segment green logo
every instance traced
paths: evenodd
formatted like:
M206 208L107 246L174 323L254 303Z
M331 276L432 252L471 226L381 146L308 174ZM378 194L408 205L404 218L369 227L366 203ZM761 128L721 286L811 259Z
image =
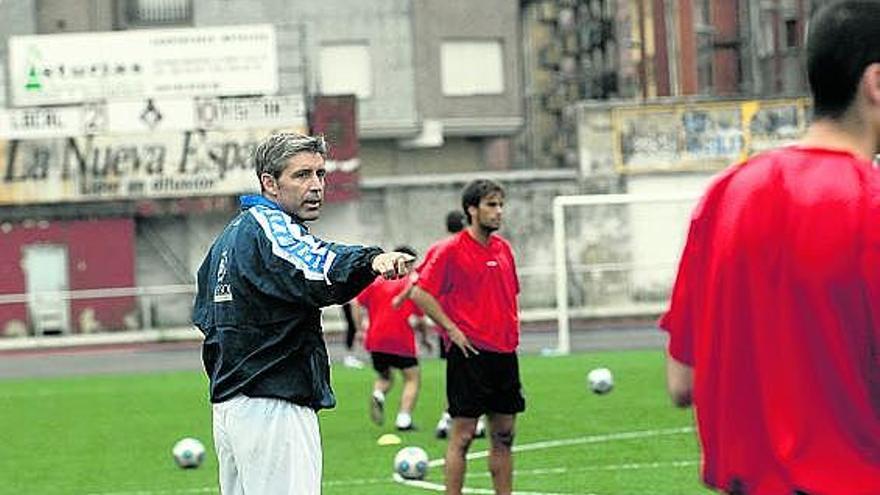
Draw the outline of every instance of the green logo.
M39 79L39 76L35 67L31 66L28 72L28 77L27 82L25 88L29 91L38 91L42 89L42 85Z

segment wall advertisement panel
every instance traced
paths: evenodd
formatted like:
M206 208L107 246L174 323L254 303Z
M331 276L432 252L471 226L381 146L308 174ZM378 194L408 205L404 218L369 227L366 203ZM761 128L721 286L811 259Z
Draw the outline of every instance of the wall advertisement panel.
M275 94L278 89L278 66L275 29L272 25L241 25L204 28L152 29L109 32L14 36L9 38L9 84L13 106L55 105L132 98L179 96L221 96Z
M666 171L716 170L761 151L797 140L804 133L809 117L809 101L805 99L763 100L680 103L665 105L623 106L611 109L614 164L617 171L624 174Z
M165 133L84 136L59 139L0 141L0 205L154 198L205 196L236 194L258 190L250 158L254 148L272 129L231 131L192 131ZM289 130L303 131L302 127Z

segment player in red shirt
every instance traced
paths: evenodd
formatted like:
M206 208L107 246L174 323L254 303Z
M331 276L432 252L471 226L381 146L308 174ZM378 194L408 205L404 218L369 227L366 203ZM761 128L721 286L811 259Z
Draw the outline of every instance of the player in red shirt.
M446 454L446 494L461 494L466 466L465 456L474 436L478 417L486 413L489 419L490 444L489 465L496 494L510 494L512 489L512 448L516 415L526 409L521 387L516 350L519 342L519 328L517 299L519 287L512 250L508 242L495 233L501 226L504 192L500 185L490 180L476 180L466 186L462 195L462 206L468 217L468 228L444 241L419 273L418 284L410 296L434 321L445 329L452 343L447 356L447 398L453 423Z
M404 290L392 300L392 305L396 308L409 298L413 288L418 279L418 272L431 261L438 248L443 245L446 239L442 239L429 246L421 263L414 271L409 278L410 282ZM447 232L451 235L463 231L466 216L459 210L454 210L447 213L445 220ZM439 439L446 438L451 427L452 419L448 411L448 407L445 407L435 429L435 436ZM446 360L446 349L449 343L447 335L441 327L435 327L438 337L439 356L441 360ZM474 437L484 438L486 429L484 415L478 419Z
M728 493L755 495L773 494L872 495L880 494L880 176L871 163L880 148L880 1L837 2L818 11L810 26L807 50L809 79L813 95L815 120L799 144L760 154L716 177L694 212L669 310L659 323L669 334L667 375L670 394L678 406L694 404L703 457L702 478L707 485Z
M393 383L392 367L401 370L404 379L399 410L395 423L398 430L413 430L412 414L418 395L420 384L420 374L414 330L414 326L419 331L423 345L430 350L431 346L426 337L426 330L421 311L410 301L406 301L399 307L392 307L391 300L407 286L408 278L393 280L376 280L356 297L353 310L355 323L362 328L363 312L361 308L366 309L369 322L364 342L366 350L370 352L374 369L377 373L371 398L371 419L381 425L384 420L384 407L385 397ZM415 251L407 246L399 246L397 250L416 257Z

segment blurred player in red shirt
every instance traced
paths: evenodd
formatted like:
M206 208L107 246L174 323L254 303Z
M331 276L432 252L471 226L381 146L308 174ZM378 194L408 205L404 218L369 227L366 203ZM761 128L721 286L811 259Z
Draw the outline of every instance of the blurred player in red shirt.
M519 286L512 250L509 243L495 232L500 228L505 197L503 188L491 180L476 180L466 186L462 194L462 206L468 217L468 228L441 243L433 256L422 268L417 285L410 296L434 321L445 329L452 343L447 355L447 398L453 423L446 454L446 494L461 494L466 466L465 456L474 436L478 417L483 414L488 415L490 439L489 465L496 494L510 494L512 489L512 450L516 415L525 410L525 401L522 394L516 350L519 342L518 298Z
M808 74L813 96L815 118L801 143L760 154L716 177L693 214L669 310L659 323L669 333L668 386L674 402L682 407L694 403L703 456L703 479L707 485L731 494L877 495L880 491L880 180L872 162L880 147L880 1L837 2L819 10L810 25L807 46Z
M371 398L371 417L374 422L381 425L384 421L384 409L385 397L393 384L392 368L400 369L403 379L400 407L395 423L396 428L401 431L413 429L412 413L417 399L420 385L420 372L414 328L420 333L423 345L430 351L431 345L427 340L425 324L422 312L413 302L406 300L398 307L392 306L392 299L406 289L408 278L393 280L377 279L355 298L353 307L354 319L357 325L363 329L363 313L362 308L366 310L368 321L364 343L366 350L370 352L373 366L377 374ZM416 257L416 252L408 246L399 246L397 250Z

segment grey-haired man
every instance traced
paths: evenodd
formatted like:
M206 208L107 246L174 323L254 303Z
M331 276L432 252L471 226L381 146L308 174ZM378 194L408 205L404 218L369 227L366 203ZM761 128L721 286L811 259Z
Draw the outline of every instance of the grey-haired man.
M318 494L321 489L322 455L316 411L334 406L336 401L329 381L329 363L321 326L320 308L349 301L378 276L400 278L410 271L413 257L399 252L383 253L380 248L346 245L323 241L310 234L304 223L318 219L322 203L326 173L324 164L326 149L323 138L281 132L270 136L255 149L254 163L262 194L241 197L241 213L227 226L213 244L198 273L198 292L194 308L194 322L204 334L203 360L210 382L215 447L219 463L220 490L223 495Z

